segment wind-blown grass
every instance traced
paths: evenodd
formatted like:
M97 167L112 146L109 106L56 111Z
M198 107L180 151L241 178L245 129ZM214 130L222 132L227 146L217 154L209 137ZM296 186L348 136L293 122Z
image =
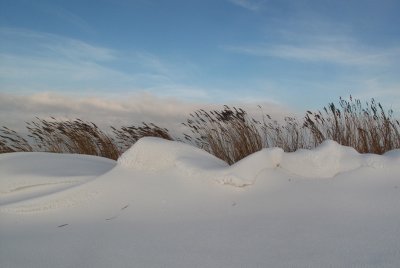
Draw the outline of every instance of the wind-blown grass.
M263 132L263 138L265 142L265 147L278 147L282 149L287 152L293 152L301 148L311 148L310 143L310 135L308 129L303 126L295 117L284 117L284 123L280 123L264 113L261 128Z
M338 107L331 103L321 111L313 112L308 111L304 120L304 126L311 131L313 139L313 145L316 145L327 139L331 139L336 141L340 144L353 147L360 153L371 153L380 154L393 149L400 148L400 127L399 120L394 119L392 110L385 111L381 104L372 99L370 102L363 106L360 100L354 100L351 96L349 100L340 99Z
M0 128L0 153L19 152L29 152L33 151L33 149L31 145L30 145L28 141L15 131L5 126L4 126Z
M61 121L54 118L48 120L37 118L36 121L28 122L27 127L30 134L27 136L34 140L34 146L38 148L38 150L42 151L58 153L74 153L101 156L116 160L119 156L119 152L113 139L101 130L99 129L97 125L91 122L86 122L79 119Z
M239 108L224 106L223 111L212 111L208 112L204 110L200 110L193 113L184 125L191 129L192 135L185 134L185 139L199 147L211 153L230 164L232 164L253 153L263 148L263 141L258 126L259 122L249 117L243 109Z
M132 146L137 140L143 137L157 137L162 138L168 140L173 140L173 137L169 134L169 130L165 128L162 128L152 123L148 123L142 122L142 125L138 126L123 126L118 129L112 126L111 128L115 136L115 141L122 152L126 150Z
M184 124L191 133L183 133L183 142L188 142L220 158L230 164L234 163L255 152L267 147L279 147L289 152L302 148L312 148L318 145L326 139L331 139L343 145L352 147L361 153L371 153L382 154L390 150L400 148L400 125L399 120L394 118L392 110L386 110L373 99L363 105L360 100L353 99L351 95L349 100L339 99L339 106L331 103L320 111L315 112L307 111L302 121L292 117L286 117L282 123L275 120L266 114L262 113L262 120L257 120L249 116L247 112L240 108L224 106L222 110L216 110L210 111L200 110L193 112ZM55 118L48 120L37 118L36 120L25 124L29 133L26 138L15 131L4 126L0 128L0 153L27 151L42 151L60 153L74 153L94 155L115 159L139 139L148 136L158 137L170 140L180 140L171 136L168 129L160 127L151 123L143 123L138 126L122 126L121 128L111 127L112 134L108 134L98 128L96 124L78 119L72 120L59 120Z

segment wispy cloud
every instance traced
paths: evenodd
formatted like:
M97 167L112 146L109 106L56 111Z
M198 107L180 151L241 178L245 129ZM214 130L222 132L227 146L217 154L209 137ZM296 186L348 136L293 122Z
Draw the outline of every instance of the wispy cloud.
M78 60L90 60L98 62L101 61L111 61L117 59L117 52L113 50L107 48L95 46L89 44L78 40L62 38L58 37L51 36L53 42L49 43L45 43L41 45L44 49L48 49L48 52L52 52L60 56L64 56L66 58Z
M15 28L6 28L2 27L0 30L0 36L3 41L0 47L3 53L16 54L20 55L22 54L26 55L47 57L55 56L71 60L105 61L115 60L117 56L117 51L108 48L92 45L82 41L53 34Z
M16 54L26 56L28 55L46 57L62 58L70 60L84 60L97 62L102 61L110 61L116 59L117 55L117 51L103 47L92 45L82 41L53 34L13 28L0 28L0 35L2 38L3 42L0 46L3 53Z
M178 64L168 62L153 54L145 51L118 51L105 47L95 45L75 39L57 35L21 29L9 28L0 28L0 79L0 91L7 92L67 91L84 93L119 92L138 92L146 90L153 92L158 92L163 95L173 95L180 94L176 88L187 88L186 97L191 91L194 97L207 98L206 93L202 90L185 83L185 76L193 67L186 63Z
M400 47L380 48L366 46L353 39L340 36L336 37L316 36L318 37L308 37L305 39L294 42L284 42L276 44L255 45L235 46L226 46L225 49L232 52L263 57L272 57L298 61L313 62L321 62L344 65L361 66L386 65L393 61L394 58L400 57Z
M252 11L256 11L260 9L265 1L259 0L260 1L250 0L227 0L230 2L236 5L241 7Z
M0 54L0 76L1 80L0 85L0 90L5 91L30 92L48 90L64 90L79 91L83 92L92 89L100 91L116 86L120 88L124 86L135 85L135 79L126 74L114 70L92 61L86 61L76 60L70 61L61 58L57 59L37 56L24 56L5 54Z

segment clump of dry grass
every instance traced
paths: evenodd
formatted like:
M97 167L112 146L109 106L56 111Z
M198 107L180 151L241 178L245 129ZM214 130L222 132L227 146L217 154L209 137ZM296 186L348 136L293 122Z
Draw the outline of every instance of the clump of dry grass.
M253 153L262 149L263 145L262 137L257 126L260 122L248 117L247 113L242 109L232 108L224 105L224 109L220 111L211 111L199 110L193 113L184 125L190 129L192 135L185 134L185 140L207 151L230 164L232 164Z
M27 128L30 134L28 136L34 140L39 151L53 152L58 153L73 153L101 156L116 160L119 156L119 152L112 138L99 129L97 125L91 122L86 122L79 119L60 121L53 118L51 120L47 120L38 118L34 121L27 123Z
M267 147L280 147L287 152L291 152L301 148L312 148L318 145L326 139L331 139L343 145L353 147L361 153L371 153L382 154L387 151L400 148L400 122L393 117L393 110L387 111L373 99L364 107L360 100L354 100L351 96L349 101L340 98L339 106L331 103L321 111L313 112L307 111L303 122L298 121L295 117L286 117L282 123L272 119L269 115L263 113L262 121L256 120L248 115L243 109L234 107L224 106L222 110L215 110L211 111L199 110L193 113L184 125L190 130L192 134L184 134L184 140L214 155L230 164L234 163L255 152ZM94 155L115 159L138 140L142 137L150 136L163 138L169 140L174 140L167 129L151 123L143 123L139 126L124 126L119 129L112 127L113 137L108 135L91 122L86 122L79 119L72 120L58 120L54 118L47 120L38 118L34 121L27 123L28 137L32 144L15 131L5 127L0 128L0 153L23 151L43 151L61 153L74 153Z
M15 131L4 126L0 128L0 153L19 152L27 152L34 151L32 147L26 139L25 139L19 134Z
M111 127L114 137L109 135L104 132L93 122L87 122L80 119L70 120L60 120L53 117L49 120L38 118L31 122L25 123L29 134L27 135L32 144L25 139L15 131L5 127L0 128L0 153L24 151L41 151L59 153L74 153L101 156L116 160L122 153L142 137L149 136L158 137L170 140L174 140L167 129L159 127L152 123L143 123L139 126L124 126L119 129Z
M169 134L169 130L165 128L162 128L152 123L148 123L142 122L142 125L138 126L123 126L119 129L112 127L111 128L115 136L116 141L119 147L121 152L125 151L129 148L139 139L143 137L157 137L162 138L168 140L174 140L174 138Z
M264 136L265 143L265 147L277 147L281 148L286 152L293 152L301 148L310 148L309 136L307 131L298 120L297 118L293 117L284 117L284 123L282 124L275 120L274 120L268 115L263 114L263 122L261 126Z
M363 106L360 100L354 99L350 95L350 100L340 99L338 107L331 103L321 111L313 112L308 111L304 120L304 127L310 130L313 140L313 145L317 145L327 139L331 139L343 145L352 147L361 153L369 153L382 154L393 149L400 148L400 126L399 121L394 118L392 110L385 111L381 104L372 99Z
M310 149L316 147L325 140L330 139L343 145L352 147L361 153L369 153L382 154L390 150L400 148L400 122L393 117L393 110L387 111L373 99L364 106L360 100L354 100L350 95L350 100L339 99L339 107L331 103L321 111L313 112L307 111L303 123L294 117L285 117L284 122L280 123L265 113L261 122L249 117L243 109L225 106L222 111L208 111L200 110L191 115L185 124L191 131L191 135L185 134L185 140L209 152L231 164L265 147L279 147L288 152L292 152L302 148Z

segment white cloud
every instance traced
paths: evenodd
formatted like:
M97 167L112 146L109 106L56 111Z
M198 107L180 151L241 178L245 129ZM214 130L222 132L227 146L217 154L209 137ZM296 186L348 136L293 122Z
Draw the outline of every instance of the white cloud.
M27 95L21 95L4 93L0 93L0 120L1 124L20 131L24 131L25 122L33 120L37 116L41 118L48 118L51 116L62 119L69 119L80 118L84 120L92 121L107 130L110 125L117 126L135 124L139 124L144 121L151 122L169 129L174 133L181 133L183 128L181 123L185 122L191 112L200 109L221 109L223 104L215 104L177 100L176 98L163 98L147 93L142 93L128 96L103 98L90 96L85 97L72 95L63 95L51 93L39 93ZM227 104L243 108L251 114L258 114L260 111L256 105L262 105L264 112L268 113L276 118L280 118L284 115L290 113L287 108L277 104L260 102L236 104L231 102Z

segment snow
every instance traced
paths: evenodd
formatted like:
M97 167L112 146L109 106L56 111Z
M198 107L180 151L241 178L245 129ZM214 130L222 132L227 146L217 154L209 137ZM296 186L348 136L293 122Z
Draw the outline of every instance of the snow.
M182 163L181 169L184 171L187 164L186 171L189 171L189 165L196 169L213 169L228 166L225 162L208 153L203 150L197 148L180 142L164 140L152 137L146 137L139 140L118 159L118 163L120 166L127 167L139 170L148 170L159 171L179 165L178 163Z
M400 150L393 150L383 155L359 154L354 150L328 140L315 149L286 153L280 148L263 149L230 166L206 152L185 144L153 138L142 138L116 161L90 156L41 153L13 153L0 155L0 267L400 267Z
M47 153L11 153L7 154L0 154L0 205L18 202L31 199L35 197L39 197L64 190L79 185L97 177L115 166L115 162L108 159L82 155L53 154Z

